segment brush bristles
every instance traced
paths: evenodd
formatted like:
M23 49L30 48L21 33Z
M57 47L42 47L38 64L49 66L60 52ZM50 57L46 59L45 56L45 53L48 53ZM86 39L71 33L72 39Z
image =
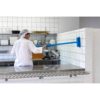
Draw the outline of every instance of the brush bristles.
M81 42L80 37L78 37L76 38L77 46L77 47L81 47Z

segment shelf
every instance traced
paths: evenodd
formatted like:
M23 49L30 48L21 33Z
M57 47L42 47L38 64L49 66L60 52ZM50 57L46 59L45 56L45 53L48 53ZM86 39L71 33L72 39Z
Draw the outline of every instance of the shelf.
M48 34L49 31L32 31L32 34Z
M2 62L6 63L4 62L14 62L16 60L14 59L0 59L0 63Z
M0 45L1 46L14 46L12 45ZM40 44L43 45L47 45L45 44ZM38 46L40 45L36 45L34 46Z
M20 35L18 34L0 34L1 35Z
M31 33L30 35L56 35L58 33L51 34L47 33L49 34L35 34ZM18 34L0 34L1 35L20 35Z
M50 35L48 34L40 34L32 33L29 35Z
M60 59L43 59L39 60L31 60L34 61L45 61L43 62L50 61L60 61ZM3 62L14 62L16 60L14 59L0 59L0 63Z
M1 46L14 46L12 45L0 45Z
M1 46L14 46L12 45L0 45ZM34 46L38 46L40 45L36 45ZM47 44L42 44L45 45Z
M57 33L49 34L51 33L46 34L42 34L30 33L33 35L57 35Z

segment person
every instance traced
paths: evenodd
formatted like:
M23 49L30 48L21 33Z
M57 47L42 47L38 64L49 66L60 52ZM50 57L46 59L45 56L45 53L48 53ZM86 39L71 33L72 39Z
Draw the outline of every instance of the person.
M20 34L21 38L19 40L15 41L15 42L11 51L11 55L16 56L15 62L14 65L15 71L31 71L33 68L32 56L32 52L36 54L37 53L42 53L43 49L47 46L46 45L42 47L37 47L32 43L33 42L29 40L30 34L30 32L26 29L24 29Z

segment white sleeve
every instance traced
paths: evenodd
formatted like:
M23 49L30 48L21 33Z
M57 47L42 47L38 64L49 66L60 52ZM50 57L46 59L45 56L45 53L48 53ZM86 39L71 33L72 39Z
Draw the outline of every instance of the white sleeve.
M16 56L15 49L15 45L17 44L14 44L11 51L11 55Z
M32 52L36 54L38 53L42 53L42 47L36 47L31 41L29 44L29 48L31 51Z

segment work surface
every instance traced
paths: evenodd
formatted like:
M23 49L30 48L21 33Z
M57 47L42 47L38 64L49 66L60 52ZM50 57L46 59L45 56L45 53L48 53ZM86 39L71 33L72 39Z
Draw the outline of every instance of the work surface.
M60 76L67 76L69 75L70 77L80 75L85 75L90 73L86 71L85 70L85 69L78 66L73 65L69 64L65 65L38 65L34 66L32 71L28 71L18 72L15 71L13 66L5 67L0 67L0 79L5 79L7 81L9 79L13 79L24 78L28 78L39 77L41 79L44 77Z
M54 61L59 60L61 59L32 59L32 61ZM16 60L14 59L2 59L1 58L0 63L5 62L3 63L8 62L14 62Z

